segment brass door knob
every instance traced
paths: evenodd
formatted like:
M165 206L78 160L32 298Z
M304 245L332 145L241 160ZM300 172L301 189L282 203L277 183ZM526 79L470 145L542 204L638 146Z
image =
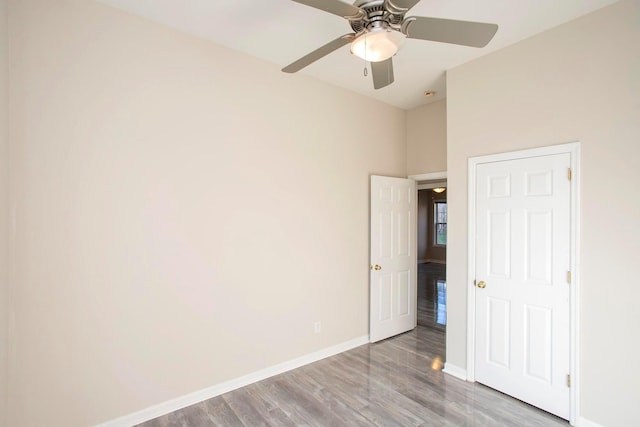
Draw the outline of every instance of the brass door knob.
M486 287L486 283L484 281L480 281L479 283L478 281L477 287L483 289Z
M381 266L376 264L377 265L375 265L370 266L371 271L372 270L374 270L378 271L382 269L382 267Z

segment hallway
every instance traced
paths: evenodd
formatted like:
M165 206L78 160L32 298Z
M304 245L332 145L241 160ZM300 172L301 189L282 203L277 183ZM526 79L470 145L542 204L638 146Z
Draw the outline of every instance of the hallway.
M444 331L446 327L446 265L434 263L419 263L417 270L417 294L418 304L417 321L418 325L429 327L438 330Z

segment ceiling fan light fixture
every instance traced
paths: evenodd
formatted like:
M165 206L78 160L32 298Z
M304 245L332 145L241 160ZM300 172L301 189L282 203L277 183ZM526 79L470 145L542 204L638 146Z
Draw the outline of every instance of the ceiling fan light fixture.
M406 36L401 32L380 27L367 31L357 36L351 45L351 53L368 62L380 62L388 59L395 55Z

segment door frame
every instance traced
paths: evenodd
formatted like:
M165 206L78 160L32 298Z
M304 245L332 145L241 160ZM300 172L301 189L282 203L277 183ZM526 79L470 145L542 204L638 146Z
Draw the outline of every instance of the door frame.
M415 182L423 181L440 180L447 181L447 171L442 171L440 172L435 172L419 174L409 175L408 178L417 181ZM434 187L429 187L425 186L424 188L418 188L421 189L432 188Z
M467 380L475 383L475 336L476 332L475 321L475 305L476 289L474 285L476 254L475 248L476 232L476 183L475 170L478 165L487 163L566 153L570 154L571 175L570 218L570 268L571 273L570 294L570 375L571 379L570 396L570 424L574 426L578 419L579 409L579 389L580 385L579 370L579 299L580 271L579 267L580 221L580 141L563 144L468 158L468 231L467 252L468 256L467 299Z

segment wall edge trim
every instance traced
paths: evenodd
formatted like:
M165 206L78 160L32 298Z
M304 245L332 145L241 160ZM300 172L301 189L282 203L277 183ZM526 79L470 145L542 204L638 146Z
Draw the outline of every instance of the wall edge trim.
M602 425L594 422L582 417L579 417L576 425L580 427L605 427Z
M467 381L467 370L461 367L449 363L445 363L443 371L444 373L465 381Z
M268 378L303 366L338 354L369 343L369 336L365 335L342 343L319 350L297 358L256 371L252 373L214 385L198 391L187 394L141 410L97 425L97 427L127 427L145 422L158 417L234 390Z

